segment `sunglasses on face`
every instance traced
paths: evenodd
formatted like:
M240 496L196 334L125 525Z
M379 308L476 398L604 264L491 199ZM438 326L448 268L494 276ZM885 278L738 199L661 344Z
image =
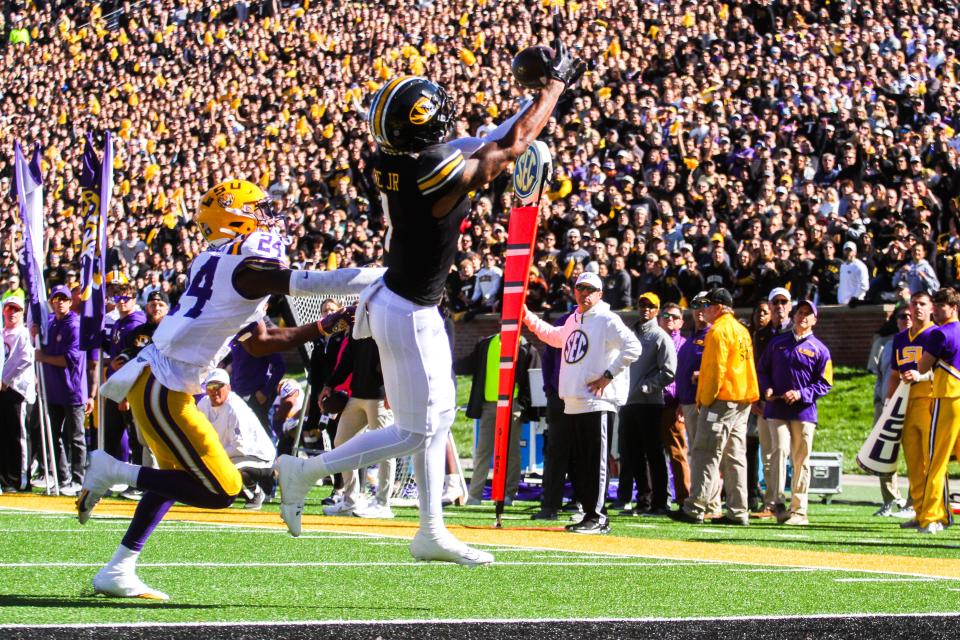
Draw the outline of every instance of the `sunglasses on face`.
M132 296L120 295L116 295L118 296L113 296L113 301L116 303L123 303L132 300Z
M777 306L785 306L789 304L789 301L781 298L782 299L775 299L771 301L771 304Z
M682 320L682 317L678 315L670 313L663 313L659 316L664 319L675 320Z
M224 387L224 383L218 383L214 382L216 383L209 383L205 386L207 390L218 391Z
M897 314L896 319L899 320L905 320L909 318L909 314L905 313L900 313L902 314Z
M699 302L691 305L691 308L696 310L699 309L704 309L708 307L709 306L707 303L703 302Z
M576 290L582 292L591 293L599 290L589 285L583 284L574 286Z

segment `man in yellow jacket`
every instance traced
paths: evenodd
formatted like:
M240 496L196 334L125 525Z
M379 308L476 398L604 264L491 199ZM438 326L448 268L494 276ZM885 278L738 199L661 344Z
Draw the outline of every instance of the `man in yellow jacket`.
M682 506L673 516L677 520L702 525L711 488L717 481L718 474L722 474L729 513L713 523L739 525L748 525L746 440L747 422L750 404L760 399L751 338L747 330L732 314L732 295L726 289L718 288L707 295L706 319L713 324L706 335L696 395L699 416L695 439L691 446L691 493Z

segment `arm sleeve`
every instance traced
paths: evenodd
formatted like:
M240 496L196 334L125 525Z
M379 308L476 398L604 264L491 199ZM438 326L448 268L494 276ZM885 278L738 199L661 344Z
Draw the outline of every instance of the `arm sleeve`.
M632 331L616 315L612 315L608 321L608 333L614 346L619 349L619 356L607 368L611 374L615 377L625 370L630 364L639 358L642 348L640 341Z
M811 403L824 396L832 389L833 379L832 361L829 353L824 350L821 355L821 357L818 361L814 376L809 385L799 390L801 395L801 400L805 403Z
M466 162L461 150L448 144L440 144L431 146L421 153L418 159L418 175L417 186L422 195L434 199L439 198L457 184L465 168Z
M539 338L545 343L556 348L561 348L569 332L566 327L566 322L562 325L555 327L544 321L531 312L524 315L524 324Z
M927 264L922 269L928 276L925 281L927 293L932 293L940 288L940 283L935 271L931 265Z

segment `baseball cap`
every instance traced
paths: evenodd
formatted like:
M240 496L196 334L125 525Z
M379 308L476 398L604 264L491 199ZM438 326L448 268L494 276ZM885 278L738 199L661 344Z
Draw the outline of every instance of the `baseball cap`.
M842 249L844 251L848 249L856 250L856 244L852 241L847 241L843 244Z
M708 292L704 291L698 292L690 302L691 307L694 307L699 304L705 304L707 301Z
M656 253L650 252L649 252L645 254L645 260L653 261L655 262L659 261L659 257Z
M724 242L724 237L721 233L717 232L711 235L711 239L710 237L711 242Z
M807 305L810 309L814 317L818 317L818 310L816 306L813 301L805 298L798 301L794 309L794 311L802 305Z
M6 298L3 302L3 307L9 304L13 304L17 306L21 309L25 309L25 302L23 297L18 295L13 295Z
M63 285L57 285L51 289L49 299L59 295L63 296L69 299L72 297L71 290L67 286Z
M212 383L229 384L230 380L228 372L221 368L215 368L209 373L204 381L204 387Z
M570 228L566 233L566 237L574 237L572 236L580 237L581 235L580 231L576 228Z
M768 301L772 301L778 296L782 296L786 298L789 303L792 299L790 292L786 288L782 287L776 287L771 290L768 296Z
M169 305L170 302L169 297L165 292L157 290L150 293L147 298L147 302L156 301L161 301Z
M684 242L680 244L680 250L683 251L688 251L692 252L693 248L692 244Z
M712 290L706 297L706 300L710 305L719 304L730 307L733 307L733 299L731 294L723 287Z
M654 307L659 309L660 305L660 299L655 293L651 292L646 292L639 296L638 300L638 304L642 301L646 301Z
M602 290L602 283L600 277L596 273L590 272L584 272L576 279L575 286L585 284L598 290Z

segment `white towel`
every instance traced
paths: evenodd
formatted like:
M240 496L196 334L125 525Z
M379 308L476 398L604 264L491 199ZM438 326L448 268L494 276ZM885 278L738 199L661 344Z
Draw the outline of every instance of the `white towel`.
M367 305L369 301L383 285L383 279L381 277L366 287L361 293L357 305L352 333L352 337L357 340L372 337L372 333L369 321Z

